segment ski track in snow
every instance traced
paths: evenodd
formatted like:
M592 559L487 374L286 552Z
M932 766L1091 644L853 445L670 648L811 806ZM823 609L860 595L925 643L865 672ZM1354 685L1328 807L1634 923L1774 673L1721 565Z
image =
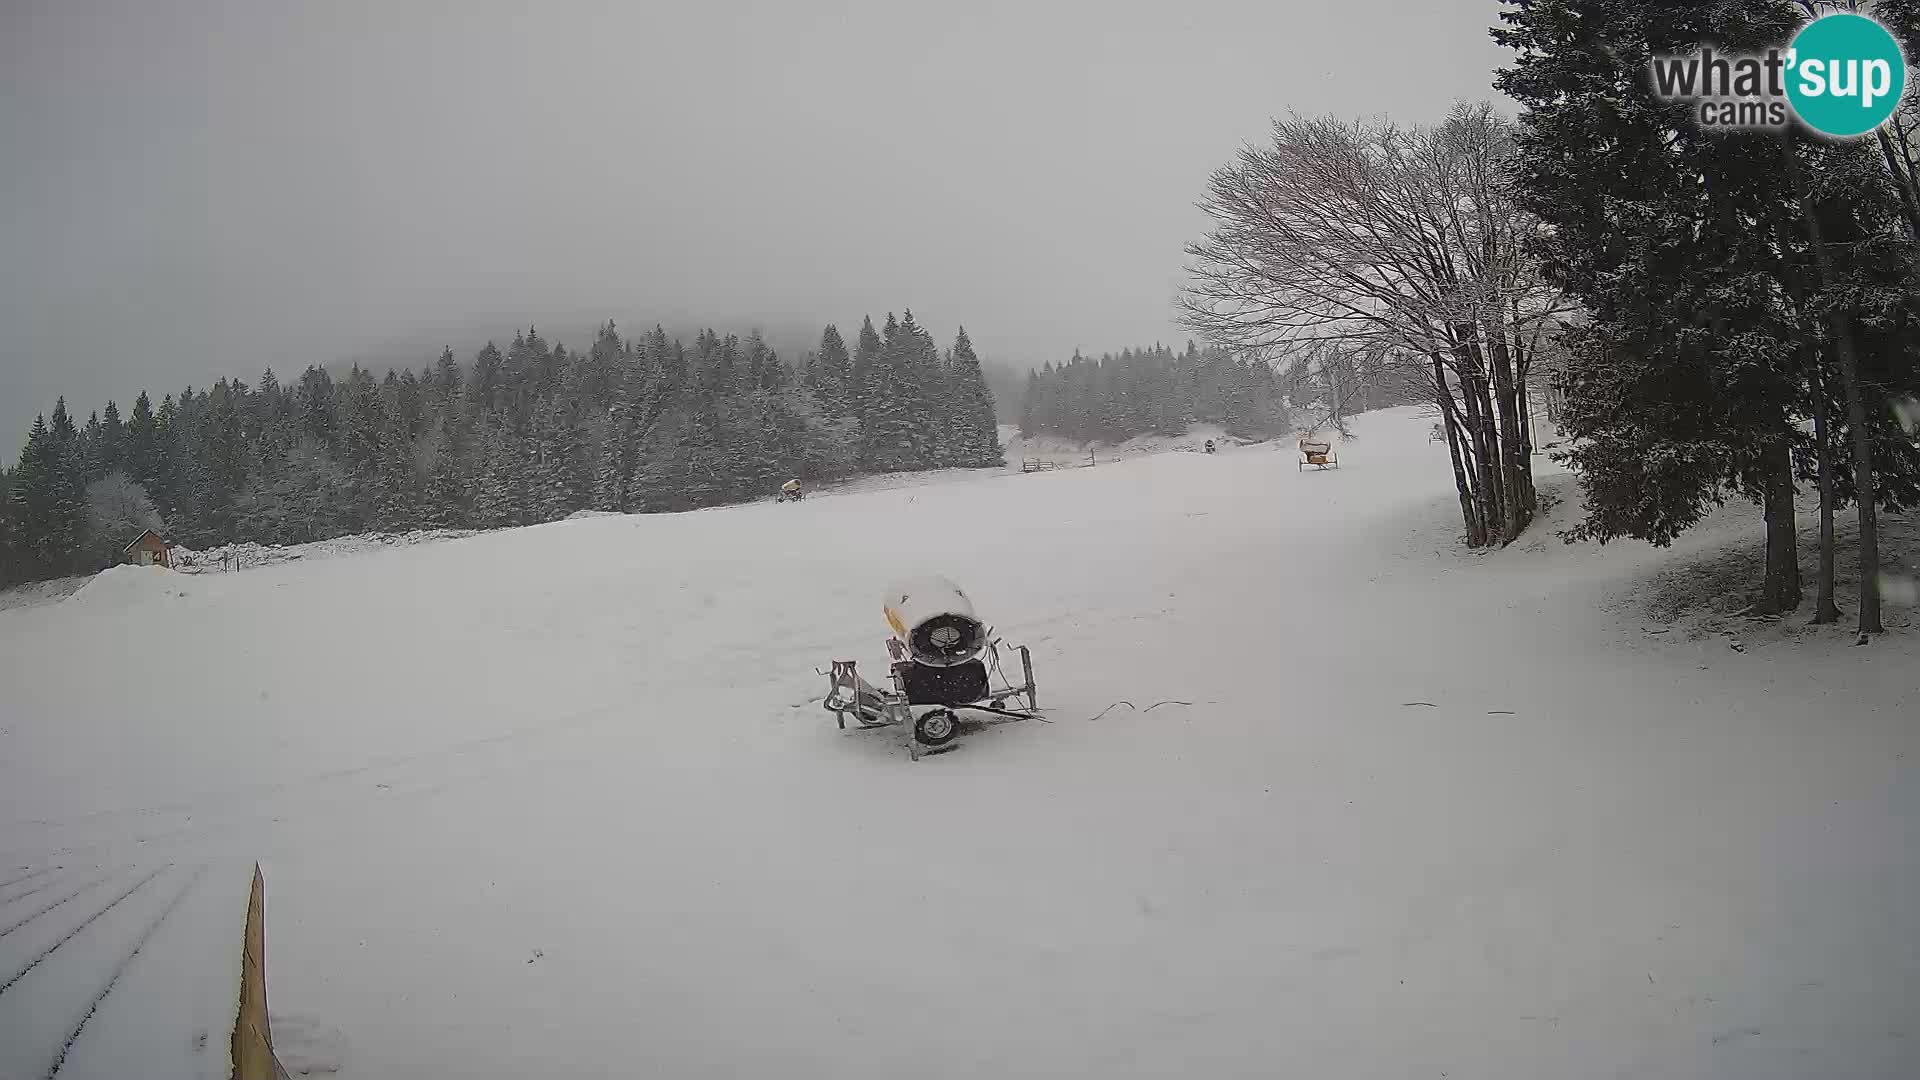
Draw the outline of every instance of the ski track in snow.
M1483 1076L1901 1077L1919 1073L1920 855L1906 838L1920 813L1915 637L1901 632L1856 650L1838 633L1733 653L1723 642L1651 639L1618 600L1664 564L1757 536L1751 512L1723 514L1664 553L1634 544L1566 548L1551 536L1570 504L1506 551L1463 551L1444 456L1414 409L1358 417L1339 470L1296 472L1290 445L1236 447L1028 475L980 475L674 516L600 517L221 576L118 571L61 603L0 613L0 678L17 701L0 742L0 864L11 868L0 926L78 887L86 900L25 917L56 937L136 866L257 857L266 872L271 1006L339 1039L319 1055L343 1076ZM960 751L909 764L898 730L840 734L817 702L830 658L884 664L878 590L897 573L953 576L1009 641L1031 643L1047 725L999 724L964 737ZM41 1032L35 1046L67 1036L90 995ZM105 948L96 983L130 953Z

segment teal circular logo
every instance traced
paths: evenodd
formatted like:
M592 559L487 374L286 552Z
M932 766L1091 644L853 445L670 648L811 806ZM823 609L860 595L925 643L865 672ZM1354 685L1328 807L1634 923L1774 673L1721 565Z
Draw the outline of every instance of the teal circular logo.
M1905 88L1906 63L1898 41L1874 19L1850 13L1837 13L1818 18L1804 26L1791 42L1787 88L1788 99L1798 117L1813 129L1830 137L1847 138L1871 133L1887 121L1899 103Z

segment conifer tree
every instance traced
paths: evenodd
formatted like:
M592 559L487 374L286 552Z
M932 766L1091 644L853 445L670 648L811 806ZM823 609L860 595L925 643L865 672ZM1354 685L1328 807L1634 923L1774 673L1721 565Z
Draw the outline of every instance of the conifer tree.
M522 523L528 502L525 473L525 457L518 437L500 418L491 418L484 422L479 436L481 457L474 487L473 517L475 524L483 528L500 528Z
M35 574L52 572L57 565L60 553L55 538L55 476L59 464L58 451L43 414L38 414L11 477L10 490L15 543L30 561Z
M102 416L99 457L102 471L112 471L121 468L125 462L126 450L126 431L116 402L110 399L105 405Z
M536 413L531 447L533 454L529 467L528 490L532 520L545 521L558 520L586 506L590 488L584 466L578 433L565 406L552 400L540 404Z
M945 380L948 392L943 405L944 429L952 432L953 456L942 464L959 467L985 467L1005 464L999 440L993 400L970 340L963 326L957 332Z
M490 412L499 412L505 405L505 392L503 368L504 362L499 349L490 341L476 354L471 376L468 400L473 415L477 417Z
M332 447L335 440L337 419L334 404L334 387L331 379L325 370L317 366L309 366L303 374L295 392L296 403L303 432L322 446Z
M823 330L813 366L814 378L812 387L823 411L832 417L851 411L850 396L852 392L853 376L852 362L846 346L836 326L830 324Z
M874 327L870 316L864 316L852 361L848 397L856 403L855 411L863 414L868 401L870 382L880 361L884 345Z
M459 423L450 408L435 426L429 442L429 465L424 499L426 520L431 524L445 528L464 528L470 523L472 512L472 483L467 470L459 433Z
M431 379L427 381L428 399L434 406L443 408L456 400L463 388L463 380L461 368L454 356L452 347L443 347L443 351L434 365Z

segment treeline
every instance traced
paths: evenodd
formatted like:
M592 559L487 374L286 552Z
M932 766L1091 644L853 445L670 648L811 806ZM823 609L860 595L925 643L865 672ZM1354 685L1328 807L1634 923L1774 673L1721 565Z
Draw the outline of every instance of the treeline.
M512 526L556 520L583 509L623 512L675 511L747 500L769 493L790 476L812 481L858 472L1000 465L992 398L964 328L944 354L909 312L878 330L865 318L851 350L834 325L798 366L787 363L755 333L744 339L704 330L689 347L658 328L630 338L606 323L586 350L571 350L528 329L503 350L490 341L465 365L448 348L434 365L377 376L357 366L339 381L315 365L287 386L270 369L253 384L234 378L154 400L142 391L125 417L113 400L79 424L62 401L35 422L15 469L0 473L0 579L8 582L97 569L146 526L197 548L238 540L291 544L375 529Z
M1185 351L1177 354L1163 344L1089 359L1077 353L1063 365L1048 364L1029 375L1019 418L1019 427L1024 435L1051 434L1081 441L1117 442L1149 433L1180 434L1195 422L1218 424L1233 436L1264 439L1284 432L1289 421L1279 379L1267 363L1246 360L1220 349L1198 349L1190 341Z

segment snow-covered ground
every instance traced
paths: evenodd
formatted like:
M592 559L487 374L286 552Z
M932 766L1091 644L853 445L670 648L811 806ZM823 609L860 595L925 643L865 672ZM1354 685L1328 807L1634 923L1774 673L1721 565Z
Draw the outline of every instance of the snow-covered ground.
M1663 568L1755 537L1752 511L1721 517L1671 550L1561 546L1548 522L1504 552L1462 552L1445 456L1413 409L1359 417L1338 471L1297 473L1292 452L1171 453L1057 473L998 475L671 516L597 517L229 575L118 569L59 604L0 613L0 867L74 872L258 857L266 873L269 995L284 1053L348 1077L1268 1077L1909 1077L1920 1073L1920 638L1906 628L1859 649L1840 630L1734 651L1721 636L1651 635L1631 602ZM884 661L879 595L888 577L925 570L956 578L1009 639L1031 643L1048 723L1008 724L967 737L959 752L909 763L900 732L840 734L817 704L830 658Z
M0 589L0 611L37 606L61 601L88 583L91 575L82 575L26 583Z
M999 433L1009 467L1017 470L1023 460L1052 462L1062 467L1088 465L1090 456L1094 462L1106 463L1169 452L1201 452L1209 439L1221 450L1260 445L1254 440L1244 440L1229 435L1219 426L1197 423L1181 435L1152 434L1137 436L1116 444L1100 443L1092 444L1050 435L1022 436L1017 427L1001 426Z
M203 573L250 569L284 562L336 558L389 548L428 544L475 535L476 530L446 529L425 529L390 533L374 532L290 545L274 545L251 542L238 542L201 550L177 547L171 553L173 567L187 573Z

